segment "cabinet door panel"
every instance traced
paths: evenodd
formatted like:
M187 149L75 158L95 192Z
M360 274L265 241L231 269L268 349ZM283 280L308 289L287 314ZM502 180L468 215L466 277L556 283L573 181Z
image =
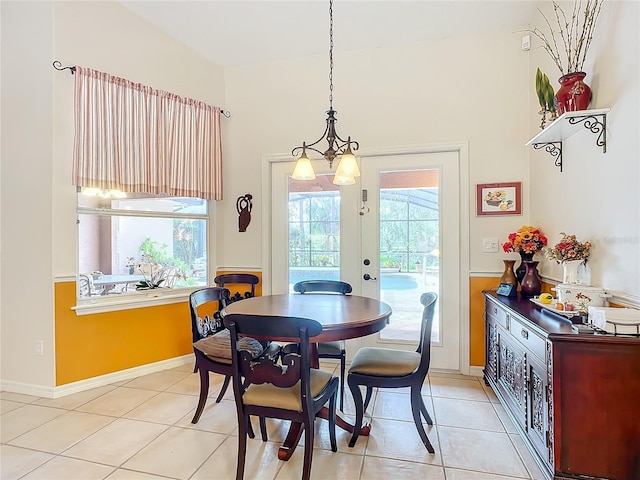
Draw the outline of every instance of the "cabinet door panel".
M527 420L527 434L533 445L540 454L541 458L548 463L550 462L548 433L548 405L547 401L548 383L546 367L533 356L529 355L527 368L528 380L527 379L528 391Z
M493 381L497 381L498 357L498 340L497 325L490 316L489 318L488 316L486 326L486 352L485 373L485 377L491 378Z
M499 355L498 384L505 395L505 399L510 403L510 409L522 427L526 429L526 389L525 385L526 365L527 361L526 354L520 345L512 340L508 332L507 332L498 327Z

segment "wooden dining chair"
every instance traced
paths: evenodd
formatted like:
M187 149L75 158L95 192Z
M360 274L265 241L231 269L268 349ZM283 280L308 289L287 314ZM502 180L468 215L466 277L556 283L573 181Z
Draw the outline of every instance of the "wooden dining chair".
M227 303L232 303L242 299L254 297L256 285L259 283L259 279L256 275L243 273L233 273L229 274L225 274L219 275L214 278L214 282L217 286L227 288L231 285L245 285L245 287L250 289L243 292L237 292L233 295L228 296Z
M339 409L343 412L345 370L346 366L346 350L344 341L336 341L332 342L322 342L318 343L318 358L325 358L336 359L340 361L340 400ZM294 291L302 294L309 293L337 293L345 295L352 292L352 286L346 282L330 280L307 280L299 282L294 285ZM297 346L294 344L283 346L283 351L289 351Z
M232 374L231 342L229 331L225 328L220 315L220 310L225 307L229 293L228 289L217 287L207 287L191 293L189 299L193 345L195 357L195 371L199 371L200 383L200 392L198 404L192 422L193 424L197 423L204 409L208 395L209 385L209 372L217 373L226 376L221 389L215 401L219 403L223 397L230 382ZM279 353L279 346L260 342L254 339L246 338L239 342L240 347L249 352L254 358L264 354L269 354L277 357Z
M421 421L421 414L425 419L428 425L433 425L432 420L421 397L421 390L430 366L430 353L431 333L437 296L436 292L423 293L420 299L423 309L420 340L416 351L408 351L375 347L364 347L357 352L350 365L347 381L353 396L356 409L356 421L349 446L353 448L359 435L364 413L371 399L373 387L384 388L399 388L410 387L411 408L415 425L422 440L429 453L434 453L434 449L428 438ZM366 397L363 403L360 386L366 386Z
M328 372L310 368L310 339L322 333L322 325L314 320L294 317L228 314L222 319L230 332L232 351L236 352L232 359L233 383L239 430L238 435L238 454L236 480L243 480L248 435L250 431L250 415L260 416L263 441L267 441L267 434L263 424L265 417L288 420L303 424L305 437L302 479L308 480L310 476L314 441L314 422L317 413L329 402L329 433L332 452L337 452L335 428L336 418L336 399L339 380ZM284 356L281 363L271 357L252 358L250 353L240 350L239 341L256 337L262 339L273 338L299 342L300 353L290 353Z

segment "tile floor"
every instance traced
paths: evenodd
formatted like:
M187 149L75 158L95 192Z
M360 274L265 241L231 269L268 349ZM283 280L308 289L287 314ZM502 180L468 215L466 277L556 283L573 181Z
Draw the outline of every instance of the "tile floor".
M0 479L47 480L138 480L167 479L194 480L232 480L235 475L237 445L235 408L231 389L219 405L213 401L221 385L221 377L213 374L209 400L198 425L190 423L197 401L199 381L191 364L52 400L0 391ZM338 428L338 453L330 452L326 420L318 420L312 471L312 479L385 480L391 479L488 480L543 479L540 472L492 391L479 378L431 373L423 389L423 397L435 424L426 430L437 453L429 454L422 444L412 421L408 393L404 390L381 390L376 393L369 407L372 429L370 437L360 437L355 448L348 448L349 435ZM300 478L302 466L301 446L288 463L277 460L277 449L286 432L287 423L268 419L269 441L249 440L245 480L288 480ZM347 389L345 401L345 416L353 415L354 409ZM334 364L323 364L322 369L333 370Z

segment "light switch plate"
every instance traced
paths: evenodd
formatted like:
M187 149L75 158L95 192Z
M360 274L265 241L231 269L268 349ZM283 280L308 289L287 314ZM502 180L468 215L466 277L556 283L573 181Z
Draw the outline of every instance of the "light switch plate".
M498 237L485 237L487 238L483 238L482 249L483 253L496 253L499 251L498 248Z

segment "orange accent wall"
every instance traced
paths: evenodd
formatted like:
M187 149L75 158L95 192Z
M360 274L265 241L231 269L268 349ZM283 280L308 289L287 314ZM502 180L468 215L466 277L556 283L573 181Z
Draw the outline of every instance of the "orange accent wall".
M71 308L76 304L76 282L71 282L55 283L55 329L56 385L61 385L181 356L192 353L190 317L187 301L181 303L78 316Z
M187 300L180 303L78 316L72 308L76 303L76 282L71 282L55 283L55 328L56 386L62 385L189 354L193 352L189 309ZM248 272L260 277L260 281L256 286L256 296L262 295L262 272ZM245 292L244 287L231 285L230 293ZM234 272L219 271L218 274Z
M469 320L470 324L469 335L470 348L469 357L471 366L484 366L485 360L485 341L484 312L484 301L483 290L496 289L499 282L499 278L493 277L471 277L469 280Z
M55 314L56 382L57 386L185 355L192 352L190 319L187 301L174 304L79 316L71 309L76 303L76 282L55 283ZM473 277L469 279L470 366L484 366L484 299L482 291L497 287L498 277ZM249 272L258 276L261 280L256 286L256 296L262 296L262 272ZM244 287L231 285L231 293L244 292ZM543 284L543 291L550 291L550 285ZM235 272L218 270L217 275Z
M485 360L485 332L484 309L484 297L482 292L485 290L497 289L499 282L499 278L493 277L471 277L469 280L469 301L470 309L469 314L470 328L469 337L470 343L469 347L470 351L470 366L484 366ZM552 285L543 282L542 292L551 292Z

